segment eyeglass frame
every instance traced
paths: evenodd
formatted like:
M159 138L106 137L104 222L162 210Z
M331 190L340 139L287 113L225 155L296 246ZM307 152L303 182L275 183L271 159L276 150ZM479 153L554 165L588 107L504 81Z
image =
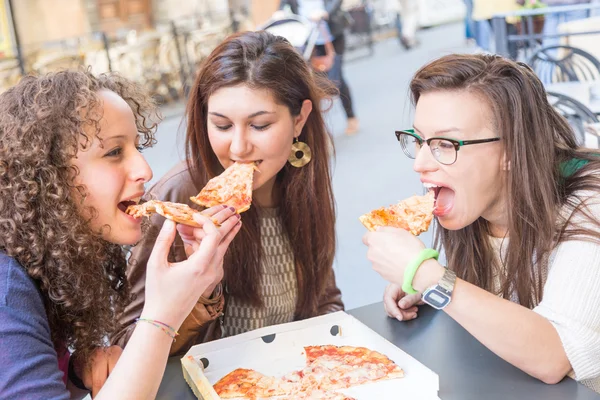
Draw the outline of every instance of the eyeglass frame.
M423 139L417 134L416 134L414 129L405 129L407 130L394 131L398 141L402 144L400 139L403 134L407 134L411 136L417 140L421 148L424 142L430 147L431 141L436 140L444 140L452 143L455 149L455 158L453 162L448 164L444 163L439 160L434 156L435 160L441 164L446 165L451 165L455 163L457 159L459 150L462 146L495 142L501 140L501 137L489 138L485 139L467 140L460 140L444 137L434 137L427 139ZM402 146L403 152L405 155L414 160L416 157L411 157L406 151L404 146Z

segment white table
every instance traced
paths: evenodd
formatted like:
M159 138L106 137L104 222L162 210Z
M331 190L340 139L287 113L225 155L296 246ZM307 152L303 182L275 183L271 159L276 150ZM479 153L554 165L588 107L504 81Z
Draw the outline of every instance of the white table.
M599 86L596 92L600 93L600 81L595 81L593 82L563 82L547 84L545 86L546 91L553 92L570 96L584 105L596 114L600 114L600 98L591 99L590 90L592 86Z

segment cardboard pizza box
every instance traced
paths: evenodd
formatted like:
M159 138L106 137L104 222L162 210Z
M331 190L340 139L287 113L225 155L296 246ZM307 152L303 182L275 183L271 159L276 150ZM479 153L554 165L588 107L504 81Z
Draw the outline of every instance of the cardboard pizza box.
M396 400L400 398L408 398L422 400L431 400L438 399L439 383L438 375L347 313L342 311L296 322L267 327L230 337L193 346L182 359L183 376L199 400L221 400L211 385L236 368L247 368L256 370L264 374L279 377L305 366L304 346L316 345L361 346L377 351L387 356L402 368L406 374L404 378L374 382L338 391L360 400Z

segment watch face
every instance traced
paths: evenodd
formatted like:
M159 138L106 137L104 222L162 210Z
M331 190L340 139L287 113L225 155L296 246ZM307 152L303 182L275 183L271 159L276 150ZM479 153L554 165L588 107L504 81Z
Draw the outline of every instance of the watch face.
M450 301L450 297L436 288L428 289L423 296L423 301L433 307L437 309L443 309Z

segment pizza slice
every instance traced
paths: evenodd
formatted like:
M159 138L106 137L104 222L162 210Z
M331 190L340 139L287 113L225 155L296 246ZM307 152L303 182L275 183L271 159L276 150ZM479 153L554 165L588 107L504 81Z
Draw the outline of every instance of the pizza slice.
M298 388L297 393L318 393L319 391L330 392L381 380L395 379L404 377L404 370L383 354L361 347L325 345L323 346L309 346L305 347L307 366L301 370L292 372L283 378L289 381L296 383Z
M433 213L435 206L435 199L433 191L429 191L425 196L413 196L389 207L383 207L372 211L359 217L364 226L371 231L375 231L377 227L387 226L405 229L415 235L419 235L427 230L433 218Z
M211 179L201 191L198 195L190 198L196 204L206 207L210 207L222 204L234 207L238 213L246 211L250 208L252 200L253 179L254 171L259 171L254 163L244 163L236 162L221 174Z
M169 202L165 202L157 200L151 200L142 204L129 206L126 210L126 213L136 218L147 217L154 213L157 213L168 219L173 220L174 222L195 227L202 227L193 218L193 214L200 212L185 204Z
M257 371L250 369L239 368L226 375L212 386L221 399L251 399L268 398L278 396L287 395L293 391L293 384L278 378L264 375Z

